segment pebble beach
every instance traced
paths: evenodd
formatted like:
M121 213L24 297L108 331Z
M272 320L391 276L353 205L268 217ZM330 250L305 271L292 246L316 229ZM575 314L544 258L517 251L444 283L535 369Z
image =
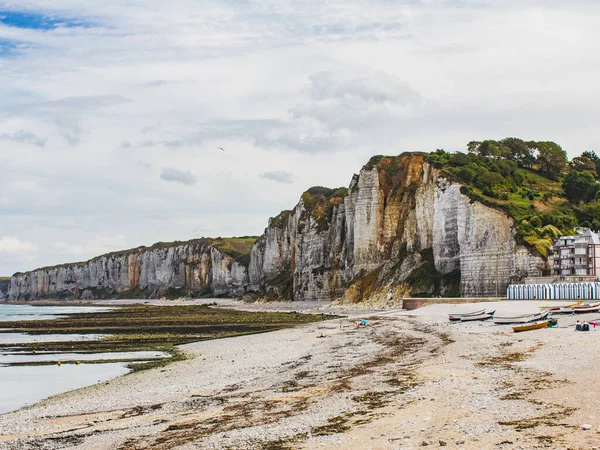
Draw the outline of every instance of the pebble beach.
M307 449L328 448L351 449L414 449L423 447L466 449L527 449L531 448L580 449L600 448L600 406L596 400L600 382L600 328L586 333L574 331L576 320L596 320L600 314L558 316L558 327L515 333L510 325L495 325L491 322L449 323L447 313L463 313L483 308L505 315L537 312L540 302L502 302L473 304L437 304L406 312L397 308L353 310L321 304L245 304L226 301L223 306L258 310L283 309L346 314L347 317L266 333L192 343L179 347L188 357L164 367L134 373L96 385L62 394L22 410L0 415L0 449L140 449L144 448L169 449ZM366 318L368 326L356 328L353 321Z

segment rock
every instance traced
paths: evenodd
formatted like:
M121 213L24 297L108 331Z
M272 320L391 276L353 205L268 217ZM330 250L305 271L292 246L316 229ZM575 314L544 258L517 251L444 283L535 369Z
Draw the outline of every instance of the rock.
M430 444L430 442L426 441L422 441L420 445L421 446L429 446Z
M592 425L590 424L583 424L579 427L583 430L588 430L592 429Z
M465 444L465 440L458 440L454 443L457 445L461 445Z
M420 154L404 154L398 157L370 161L351 181L347 190L335 195L333 190L315 189L305 192L293 210L283 212L271 220L263 235L256 240L249 255L240 256L238 250L226 252L209 239L199 239L182 243L162 244L103 255L82 264L68 264L13 275L7 297L13 300L27 300L33 298L108 298L128 294L158 299L174 289L182 295L212 292L214 296L245 296L252 298L303 300L330 300L344 296L350 301L361 301L365 291L384 300L401 297L413 272L426 264L440 274L453 274L444 288L458 288L463 296L492 296L502 293L510 275L536 273L543 260L515 242L516 225L505 213L472 200L461 192L461 185L447 179ZM369 283L376 283L384 289L365 289L359 274L369 275ZM425 282L424 293L435 288ZM0 297L6 295L6 286L2 284Z
M447 442L443 440L439 440L439 445L442 446L447 446Z

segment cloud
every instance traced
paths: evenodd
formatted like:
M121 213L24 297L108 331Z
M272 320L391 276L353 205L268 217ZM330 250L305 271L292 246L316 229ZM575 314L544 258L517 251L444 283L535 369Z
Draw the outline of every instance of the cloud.
M27 253L32 253L37 252L38 248L36 244L32 242L19 240L18 238L5 236L0 238L0 253L18 254Z
M598 51L600 2L543 0L378 0L366 3L357 0L305 1L299 9L294 1L204 1L201 12L188 0L178 2L99 0L0 0L1 8L16 12L9 25L0 23L0 134L6 134L0 141L0 234L39 244L34 263L9 253L0 258L0 274L68 261L71 253L81 260L97 252L198 236L199 228L204 236L261 234L267 218L294 206L301 191L311 185L346 186L353 174L374 154L397 154L409 150L463 149L468 141L514 136L559 142L572 157L588 149L600 149L596 119L600 114ZM293 172L293 184L258 177L278 170ZM26 145L43 148L41 152L19 151ZM110 236L102 245L92 243L99 236ZM71 246L64 254L53 242ZM122 234L123 240L109 238Z
M385 73L377 73L367 77L350 78L341 80L335 78L331 72L318 72L310 76L311 88L311 99L318 101L322 101L334 99L343 101L357 99L371 103L392 103L406 106L417 104L421 101L421 96L404 81L396 76Z
M160 178L166 181L180 183L186 185L193 185L198 181L198 177L193 174L189 171L183 171L173 168L163 168L161 171Z
M145 83L144 82L144 86L151 87L158 87L163 86L169 83L169 81L165 80L154 80L156 81L152 81Z
M120 95L94 95L92 96L71 96L24 106L26 108L46 112L72 112L93 111L102 108L125 104L132 100Z
M96 256L107 253L118 248L122 248L126 246L126 239L124 235L118 234L119 235L104 237L95 237L94 239L88 240L85 244L79 245L71 243L60 242L55 242L53 246L57 251L64 255L79 256L89 257Z
M44 147L48 138L42 138L31 132L23 130L20 130L13 133L4 133L0 134L0 140L7 140L29 144L34 145L40 147Z
M281 183L289 184L293 183L295 177L292 173L282 170L276 170L274 171L265 172L259 175L262 179L270 180Z

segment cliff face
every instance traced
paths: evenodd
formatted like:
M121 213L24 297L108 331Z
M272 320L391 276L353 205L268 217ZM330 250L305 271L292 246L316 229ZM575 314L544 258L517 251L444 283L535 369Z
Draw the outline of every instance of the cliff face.
M223 252L214 246L215 240L202 239L179 244L157 244L149 248L142 248L100 256L84 263L69 264L39 269L31 272L15 274L12 278L9 295L10 300L28 300L42 298L79 298L83 299L120 297L125 298L153 298L165 296L193 296L230 294L239 295L244 293L243 287L247 282L247 268L234 257Z
M0 277L0 300L8 297L8 292L10 288L10 285L11 279L9 278Z
M460 185L447 180L419 154L408 154L395 157L375 157L352 180L348 189L312 188L304 194L293 211L285 211L271 220L263 235L256 240L249 255L229 254L211 240L201 240L175 245L146 248L99 257L85 263L47 268L13 276L10 291L10 299L27 299L43 297L93 298L115 296L127 297L208 294L234 296L250 295L256 298L306 300L329 300L343 297L350 301L400 296L442 295L483 296L503 295L510 276L534 275L545 260L516 244L514 223L505 213L471 200L460 192Z
M514 223L505 213L472 201L460 192L460 185L440 177L440 171L425 163L421 155L407 155L370 162L353 178L346 195L341 202L334 196L320 200L330 205L325 227L315 207L307 208L305 195L293 211L273 219L252 250L249 291L275 296L285 295L296 300L329 300L343 296L352 301L399 295L443 295L486 296L503 295L511 275L534 275L545 260L516 244Z

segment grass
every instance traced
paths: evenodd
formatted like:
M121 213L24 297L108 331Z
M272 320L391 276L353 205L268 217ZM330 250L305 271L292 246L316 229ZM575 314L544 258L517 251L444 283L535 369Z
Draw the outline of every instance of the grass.
M213 241L212 245L225 254L234 258L238 258L244 255L249 254L257 238L255 237L235 237L233 238L218 238Z

